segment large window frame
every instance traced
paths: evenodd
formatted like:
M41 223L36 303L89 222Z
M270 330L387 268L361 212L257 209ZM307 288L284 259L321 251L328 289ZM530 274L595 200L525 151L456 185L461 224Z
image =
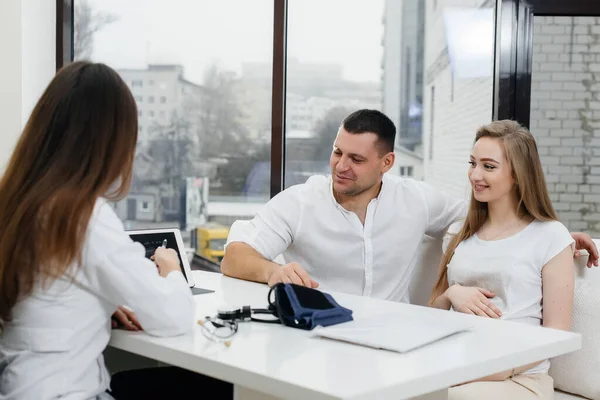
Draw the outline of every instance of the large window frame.
M499 0L497 7L499 9L496 36L498 45L507 47L503 53L497 53L497 62L502 64L499 69L500 73L497 78L499 82L499 90L494 100L499 104L498 113L494 115L494 119L514 119L526 126L530 126L532 65L533 47L533 27L535 16L600 16L600 3L595 0Z
M515 119L528 126L529 120L529 106L524 107L529 97L531 77L531 43L533 18L530 3L522 0L494 0L496 7L496 25L495 30L492 114L492 119ZM286 101L286 74L287 20L288 0L273 0L274 11L273 22L272 88L270 197L272 197L284 189L286 129L285 125ZM67 63L73 60L74 11L73 0L56 0L56 69L60 68ZM562 12L581 15L582 10L588 8L591 0L571 0ZM555 8L561 0L534 1L537 7L544 2L551 3Z

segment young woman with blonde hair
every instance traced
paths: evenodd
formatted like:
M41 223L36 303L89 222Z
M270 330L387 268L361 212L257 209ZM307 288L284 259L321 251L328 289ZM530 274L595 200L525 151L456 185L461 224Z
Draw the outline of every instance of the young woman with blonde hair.
M565 226L558 221L549 197L535 140L529 131L513 120L495 121L478 129L469 162L470 166L468 174L472 189L470 205L467 217L458 231L449 241L442 257L438 278L430 300L432 306L485 317L497 318L558 329L568 330L570 326L574 286L573 239ZM449 389L449 399L504 399L509 398L528 399L553 398L553 380L548 374L550 362L543 360Z

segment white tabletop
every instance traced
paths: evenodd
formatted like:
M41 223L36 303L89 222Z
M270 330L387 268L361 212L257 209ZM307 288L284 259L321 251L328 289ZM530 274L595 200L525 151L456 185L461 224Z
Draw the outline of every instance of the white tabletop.
M373 349L331 340L311 337L311 332L277 325L252 322L242 323L230 347L208 340L196 324L194 334L172 338L154 338L142 332L114 331L110 342L111 346L227 381L239 386L256 390L286 399L397 399L419 396L498 372L580 349L582 340L579 334L478 317L469 315L339 293L331 293L340 305L352 309L356 318L380 314L398 313L411 316L420 315L454 319L466 319L475 327L472 331L458 334L405 354ZM213 273L193 271L196 286L214 289L215 293L195 296L198 319L215 314L217 309L226 306L241 306L266 307L268 286L237 280Z

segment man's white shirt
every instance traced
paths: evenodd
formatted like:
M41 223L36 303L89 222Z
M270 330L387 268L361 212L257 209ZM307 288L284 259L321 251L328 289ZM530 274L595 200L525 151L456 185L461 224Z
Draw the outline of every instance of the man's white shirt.
M346 210L333 197L331 177L313 176L304 184L293 186L280 193L268 202L251 221L237 221L232 225L227 243L242 242L251 246L267 259L272 260L281 255L285 263L298 262L319 285L319 289L337 291L391 300L407 302L409 282L416 263L418 247L424 235L442 238L451 223L465 217L468 202L451 197L423 182L386 174L379 195L369 203L363 225L356 214Z

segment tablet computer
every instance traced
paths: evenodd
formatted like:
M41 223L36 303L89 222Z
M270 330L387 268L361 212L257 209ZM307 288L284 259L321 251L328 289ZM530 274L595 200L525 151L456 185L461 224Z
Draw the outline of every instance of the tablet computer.
M149 260L155 252L157 248L162 246L166 239L166 247L175 250L178 256L181 270L190 288L195 286L188 258L184 250L185 248L179 229L171 228L162 228L160 229L151 229L127 231L133 241L141 243L144 247L146 251L145 255Z

